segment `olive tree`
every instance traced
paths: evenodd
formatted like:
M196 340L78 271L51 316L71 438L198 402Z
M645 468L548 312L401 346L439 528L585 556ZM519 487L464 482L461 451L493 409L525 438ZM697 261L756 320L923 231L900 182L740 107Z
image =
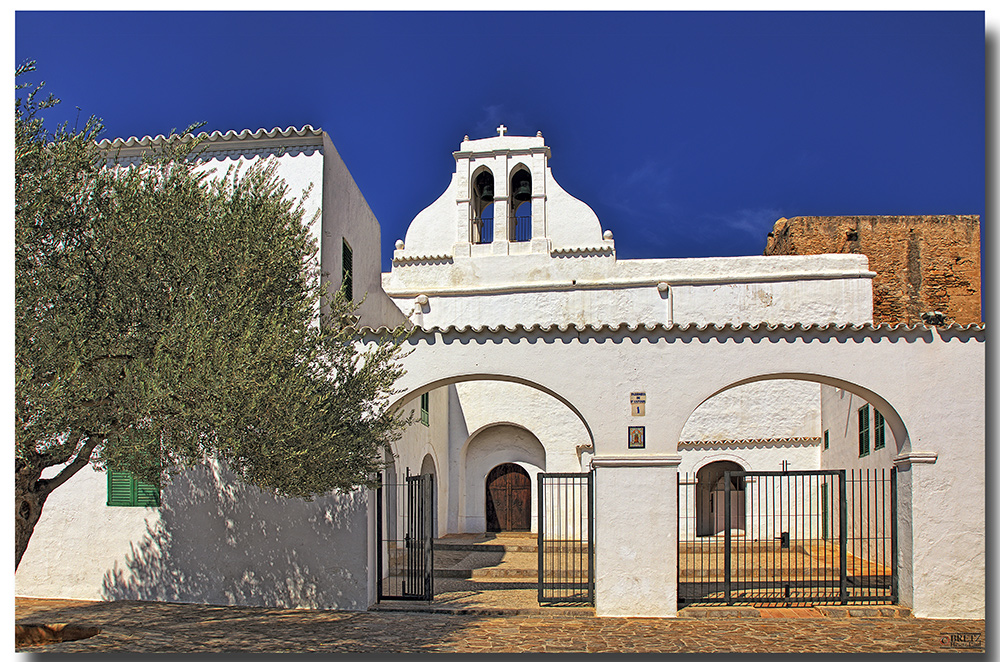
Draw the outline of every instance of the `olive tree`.
M102 123L93 117L82 129L47 131L38 112L59 102L39 95L41 87L18 82L15 109L15 488L16 566L20 562L48 495L85 467L129 471L139 480L158 483L191 466L213 459L223 462L241 480L281 496L306 498L372 483L387 450L407 422L388 407L398 376L401 331L386 335L376 347L359 350L356 307L339 294L325 295L301 202L294 202L271 165L211 174L195 160L198 140L189 132L174 136L137 166L121 167L94 142ZM29 63L18 68L16 80L35 68Z

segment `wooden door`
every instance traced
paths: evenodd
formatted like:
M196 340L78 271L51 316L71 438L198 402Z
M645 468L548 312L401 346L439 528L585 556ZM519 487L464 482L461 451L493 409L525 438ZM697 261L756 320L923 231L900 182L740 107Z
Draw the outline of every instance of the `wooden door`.
M515 464L507 463L498 466L491 470L486 479L486 513L487 531L493 532L512 531L530 531L531 484L529 475L524 469Z

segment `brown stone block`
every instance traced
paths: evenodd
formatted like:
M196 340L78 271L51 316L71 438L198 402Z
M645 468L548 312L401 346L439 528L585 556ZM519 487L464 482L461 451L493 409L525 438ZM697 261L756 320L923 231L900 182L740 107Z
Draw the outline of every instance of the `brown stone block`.
M922 216L820 216L779 219L768 237L764 255L814 255L828 253L851 253L867 255L870 269L876 273L873 283L873 322L921 324L921 313L936 311L944 313L946 323L981 324L980 228L978 215L927 215Z

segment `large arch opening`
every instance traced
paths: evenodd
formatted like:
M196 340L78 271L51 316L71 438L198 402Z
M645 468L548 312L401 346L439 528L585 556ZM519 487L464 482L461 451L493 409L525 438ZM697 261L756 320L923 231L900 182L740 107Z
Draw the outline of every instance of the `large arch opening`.
M526 471L533 486L540 471L571 472L588 471L593 453L593 434L587 422L573 404L539 384L503 375L476 374L451 377L426 384L404 394L392 405L416 413L416 403L429 399L429 426L417 421L407 429L397 445L399 466L417 473L426 454L432 454L436 471L435 485L438 498L438 535L486 533L487 529L485 494L487 474L500 463L515 463ZM531 528L535 529L537 496L532 489Z
M854 415L867 404L869 421L875 421L877 412L879 421L885 426L885 448L889 449L886 454L900 454L910 450L910 439L904 422L894 407L880 394L846 380L820 374L804 373L771 373L745 378L726 385L707 396L688 417L681 434L681 443L694 439L691 427L703 424L699 419L721 404L736 415L742 426L751 416L762 422L778 406L785 414L793 408L801 412L805 403L820 410L820 423L815 428L819 437L827 428L828 419L832 420L836 407L832 399L834 395L847 403L840 405L838 414L842 419L849 404ZM736 439L741 433L734 435L731 428L725 435L708 430L705 439L728 440ZM798 436L793 434L783 436L768 420L763 427L766 436L777 438ZM845 424L840 429L841 438L858 428ZM834 444L836 428L832 428L829 444ZM747 438L763 438L761 433ZM830 416L822 414L825 407ZM846 453L841 459L848 461ZM869 431L874 435L873 424Z
M736 381L705 398L686 419L677 447L680 458L678 500L679 594L682 604L709 602L724 581L740 600L766 602L783 599L761 584L761 576L779 588L785 598L816 603L847 599L882 604L892 600L895 558L906 549L910 532L894 521L895 459L909 445L905 425L893 407L881 396L856 385L822 375L768 374ZM840 592L841 572L846 578L846 598ZM749 472L745 475L725 477L726 472ZM793 569L808 568L806 575Z
M401 394L389 407L406 407L411 402L425 393L438 389L466 382L485 381L507 382L526 386L552 397L567 407L579 421L585 429L590 445L590 452L593 452L594 436L591 426L578 407L564 396L540 383L519 377L496 373L468 373L448 377L432 381Z

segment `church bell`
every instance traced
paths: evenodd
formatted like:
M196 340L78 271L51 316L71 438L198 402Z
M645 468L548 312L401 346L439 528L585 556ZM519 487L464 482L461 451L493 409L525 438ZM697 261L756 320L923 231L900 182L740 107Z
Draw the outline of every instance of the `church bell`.
M489 182L481 184L480 199L485 202L489 202L493 201L494 197L494 193L493 184Z
M531 199L531 186L530 182L522 179L514 193L514 199L519 202L524 202Z

